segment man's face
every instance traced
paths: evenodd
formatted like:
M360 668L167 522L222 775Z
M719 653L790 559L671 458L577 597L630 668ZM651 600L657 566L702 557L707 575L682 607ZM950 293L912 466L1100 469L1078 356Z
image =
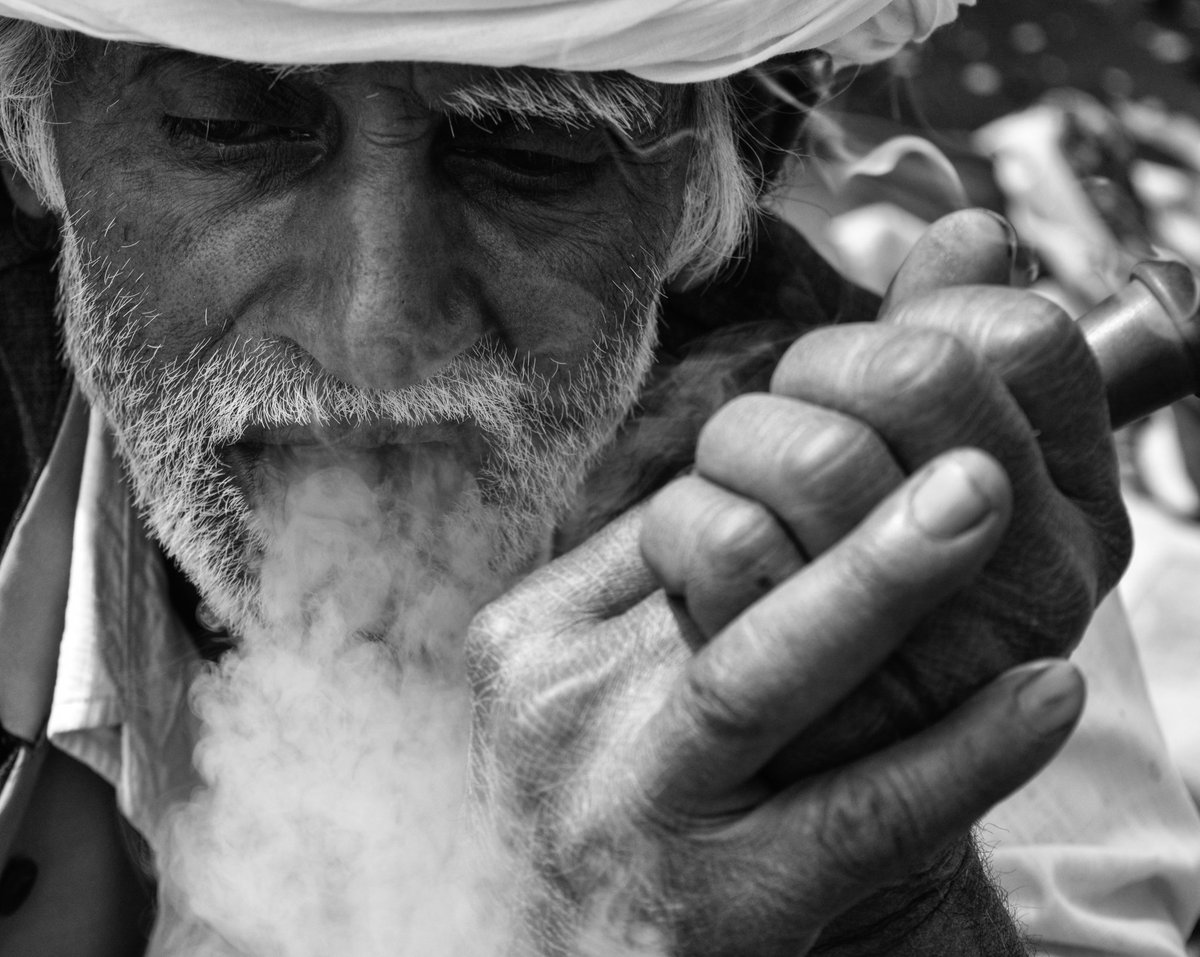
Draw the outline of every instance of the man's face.
M679 214L691 141L679 136L685 93L599 77L584 96L538 75L442 65L372 64L278 71L155 48L83 40L54 96L55 136L67 202L65 300L68 352L86 391L107 413L152 529L221 612L235 618L253 607L254 571L291 473L347 464L402 512L418 474L437 474L434 491L418 493L436 513L474 508L493 517L493 561L514 565L526 559L590 455L626 409L650 356L655 298Z

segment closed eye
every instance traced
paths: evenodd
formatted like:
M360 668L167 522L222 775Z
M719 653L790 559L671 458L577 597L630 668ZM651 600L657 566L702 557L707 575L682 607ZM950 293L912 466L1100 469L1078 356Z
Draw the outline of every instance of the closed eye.
M595 181L611 155L610 145L603 130L571 130L551 123L499 116L487 120L447 121L440 135L443 153L455 174L477 183L486 179L494 185L520 192L555 194L586 187Z
M262 144L270 141L295 143L311 141L314 137L312 131L296 127L280 126L247 120L200 117L188 117L168 115L163 118L168 137L177 140L188 139L218 146L232 147Z
M460 146L455 151L461 156L493 163L519 175L533 177L552 177L582 173L589 167L590 163L578 161L553 153L533 150L497 147L493 148L482 147Z

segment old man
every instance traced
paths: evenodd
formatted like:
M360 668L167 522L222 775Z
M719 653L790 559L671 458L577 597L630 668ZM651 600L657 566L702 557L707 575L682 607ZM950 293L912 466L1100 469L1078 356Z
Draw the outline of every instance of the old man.
M1128 547L1097 371L1078 332L1048 304L1008 288L1012 234L996 216L969 212L934 227L880 305L850 290L758 207L824 67L877 59L952 17L955 3L911 2L454 4L48 2L0 6L0 103L14 226L5 303L11 533L0 570L0 723L6 733L0 947L18 954L1018 954L1026 947L968 836L972 823L1046 763L1080 716L1080 673L1063 660L1123 567ZM1140 717L1130 746L1158 775L1138 825L1180 854L1177 871L1123 872L1129 921L1153 935L1188 918L1183 883L1197 832ZM55 370L52 308L58 310L70 379Z

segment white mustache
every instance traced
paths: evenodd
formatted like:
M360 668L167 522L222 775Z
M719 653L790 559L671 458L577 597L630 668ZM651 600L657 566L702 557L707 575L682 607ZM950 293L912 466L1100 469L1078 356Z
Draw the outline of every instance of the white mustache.
M212 412L195 425L211 444L228 444L256 430L298 428L336 436L340 432L430 427L473 421L485 430L506 437L548 391L547 384L532 377L509 356L486 345L457 358L428 381L392 393L363 390L329 376L294 345L279 342L278 349L260 349L248 354L226 353L192 369L170 368L159 374L177 381L191 380L202 395L212 400L202 407Z

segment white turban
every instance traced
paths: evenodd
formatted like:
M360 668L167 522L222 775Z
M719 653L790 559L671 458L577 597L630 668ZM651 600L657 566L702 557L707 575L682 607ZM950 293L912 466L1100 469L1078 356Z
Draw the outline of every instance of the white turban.
M277 63L327 63L375 61L436 61L498 66L520 65L581 71L622 70L659 82L689 82L729 75L783 53L814 49L829 51L837 64L876 62L954 18L960 3L973 4L975 0L0 0L0 14L115 40L149 42L237 60Z

